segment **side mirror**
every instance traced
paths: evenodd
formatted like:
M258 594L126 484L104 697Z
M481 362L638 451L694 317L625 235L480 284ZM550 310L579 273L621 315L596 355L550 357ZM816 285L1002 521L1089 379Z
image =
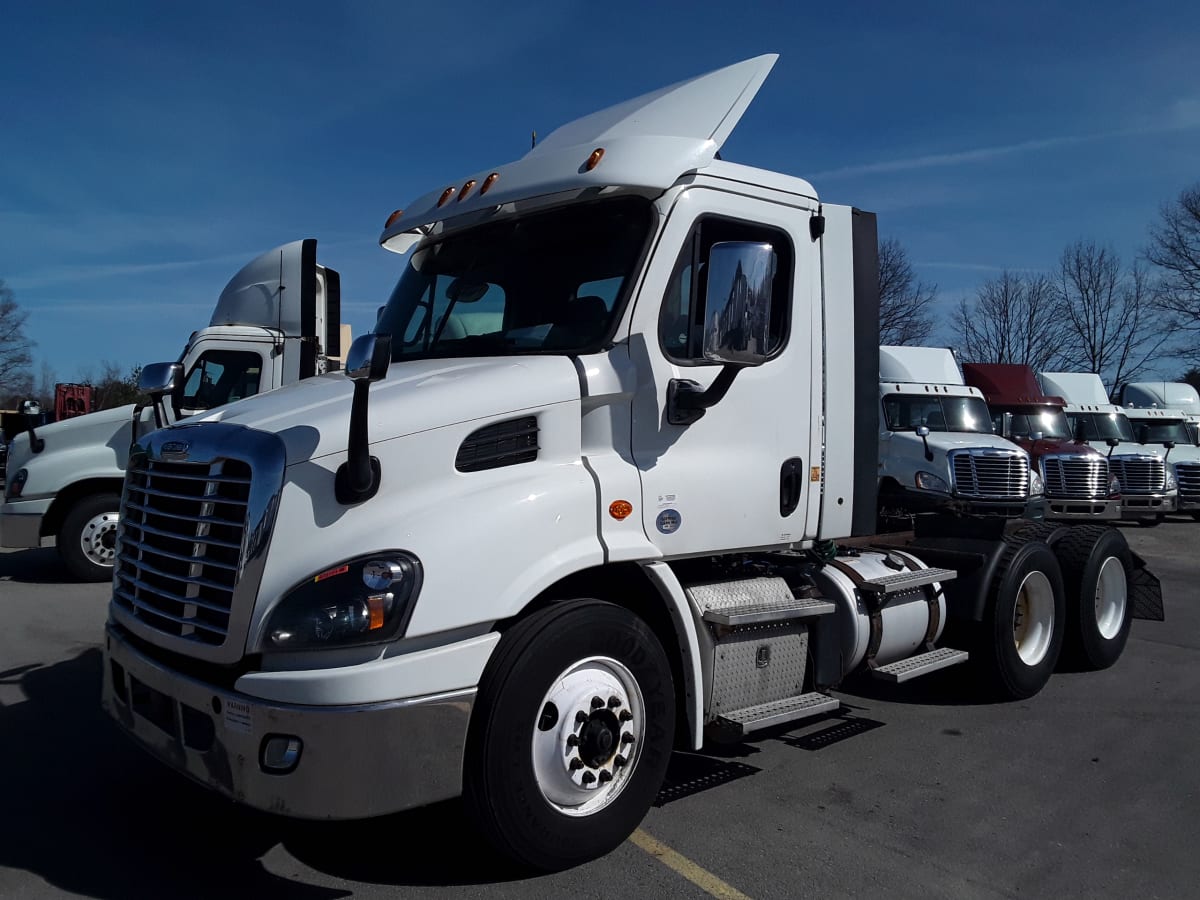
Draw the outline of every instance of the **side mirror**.
M1121 442L1119 438L1114 437L1110 437L1105 440L1106 445L1112 448L1115 448L1119 446Z
M1033 431L1030 436L1031 440L1036 442L1042 440L1044 437L1044 432L1040 431Z
M927 461L932 461L934 457L933 453L929 448L927 440L928 435L931 433L929 427L925 425L918 425L915 429L916 435L922 439L924 451L924 456Z
M1010 412L1003 413L1001 435L1007 439L1012 437L1012 426L1013 414Z
M354 340L347 355L344 368L346 375L357 382L362 381L372 382L381 380L388 370L391 358L391 335L365 334Z
M36 400L32 399L25 399L20 404L20 412L26 416L39 416L41 413L40 403Z
M41 410L40 403L34 399L24 399L17 405L25 420L26 430L29 435L30 448L36 455L44 450L44 440L36 436L35 419L41 416Z
M166 423L165 409L162 400L163 396L174 392L179 385L183 369L179 362L171 363L154 363L144 366L139 375L138 389L150 395L154 411L156 426L161 429ZM133 435L137 435L137 420L141 407L135 409Z
M354 382L349 428L347 459L337 470L335 478L335 496L340 504L351 505L368 500L377 492L381 478L381 467L378 459L370 455L367 415L370 383L380 380L387 374L391 359L391 336L387 334L365 334L354 340L346 357L345 372Z
M1163 442L1163 446L1169 450L1175 448L1176 442L1172 440L1168 440Z
M1084 443L1086 440L1086 430L1085 425L1082 419L1075 421L1074 432L1074 441L1078 443Z
M705 317L703 332L703 356L709 360L737 366L759 366L768 358L769 326L771 318L773 281L777 265L777 258L773 247L766 243L738 242L721 242L710 247L707 271Z
M1144 444L1148 443L1149 434L1149 430L1148 426L1144 424L1140 424L1137 428L1136 432L1138 444Z
M915 427L915 432L918 437L925 438L931 433L929 428L924 425L920 425Z

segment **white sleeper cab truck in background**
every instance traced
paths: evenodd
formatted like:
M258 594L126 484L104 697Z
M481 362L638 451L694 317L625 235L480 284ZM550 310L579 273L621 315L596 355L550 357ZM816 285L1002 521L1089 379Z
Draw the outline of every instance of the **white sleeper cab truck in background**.
M1178 510L1200 521L1200 392L1188 383L1146 382L1124 384L1116 397L1130 416L1136 434L1140 425L1145 425L1144 436L1147 442L1170 442L1174 444L1166 457L1174 468L1178 490Z
M1065 410L1073 428L1081 422L1085 438L1095 449L1108 454L1110 473L1120 481L1123 519L1154 526L1168 513L1176 511L1178 504L1178 488L1174 467L1166 460L1167 450L1163 444L1140 439L1126 409L1111 402L1100 375L1092 373L1039 372L1036 377L1045 393L1062 397L1068 402Z
M1043 517L1043 482L1025 450L993 432L991 416L980 389L966 386L952 352L945 348L898 346L879 347L879 395L882 406L879 433L879 502L882 518L944 509L972 515L995 515L1038 519Z
M137 443L126 478L103 667L103 708L144 749L219 793L273 813L321 820L376 816L456 796L499 850L528 868L562 869L611 852L635 830L661 787L671 752L838 710L834 687L856 670L893 683L966 662L980 691L999 698L1028 698L1042 689L1063 651L1087 668L1111 666L1121 654L1133 615L1162 617L1159 585L1117 530L1089 525L1057 531L996 518L883 538L875 535L879 398L877 235L874 215L821 202L809 182L716 158L776 59L770 54L745 61L565 124L519 160L445 182L389 218L380 239L386 249L410 252L375 332L354 342L343 373L310 378L150 434Z
M82 581L108 581L112 576L121 488L135 429L139 438L162 423L206 411L340 366L341 346L349 338L340 322L340 284L338 272L316 264L316 241L308 238L273 249L242 268L221 293L209 326L191 334L178 363L144 367L143 377L165 365L177 385L163 409L130 405L80 416L24 433L13 441L3 504L0 508L0 546L18 548L45 546L54 539L67 574Z

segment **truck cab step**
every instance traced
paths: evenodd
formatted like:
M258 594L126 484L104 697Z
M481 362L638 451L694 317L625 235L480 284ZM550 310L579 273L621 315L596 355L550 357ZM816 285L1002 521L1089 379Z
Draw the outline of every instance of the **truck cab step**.
M864 580L857 586L861 589L883 595L889 595L915 589L938 582L953 580L957 574L953 569L931 568L913 570Z
M901 683L959 663L967 662L968 655L966 651L949 648L940 648L891 663L871 670L874 677L894 683Z
M796 696L730 711L717 719L717 725L724 731L740 736L769 727L819 715L839 709L841 704L838 699L819 692L810 692Z
M734 626L768 623L824 615L834 612L836 606L827 600L816 598L785 601L754 603L707 610L703 616L704 620L716 624Z

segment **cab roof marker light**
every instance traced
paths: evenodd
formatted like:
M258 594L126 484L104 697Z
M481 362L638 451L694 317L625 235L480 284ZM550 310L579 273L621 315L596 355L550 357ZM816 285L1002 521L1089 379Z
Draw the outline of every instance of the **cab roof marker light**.
M466 182L459 193L457 198L457 202L461 202L469 193L476 183L475 179L471 179Z
M485 179L480 188L480 195L486 194L497 180L500 177L498 172L492 171Z
M385 223L385 229L390 227L403 216L403 209L398 209L391 213Z
M454 185L446 188L436 204L439 208L447 202L454 193L456 189Z
M603 148L595 148L589 156L584 165L584 170L589 172L595 169L603 157L605 152Z

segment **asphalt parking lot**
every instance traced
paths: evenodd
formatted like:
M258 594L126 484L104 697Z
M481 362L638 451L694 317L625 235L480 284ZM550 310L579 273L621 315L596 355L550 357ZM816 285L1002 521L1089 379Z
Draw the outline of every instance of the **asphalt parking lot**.
M100 714L98 703L107 585L61 584L53 549L0 553L0 897L378 897L443 895L503 897L566 896L574 898L883 896L894 897L1195 897L1200 877L1200 606L1200 523L1177 518L1156 528L1124 528L1126 536L1162 581L1167 617L1163 623L1136 621L1124 655L1112 669L1097 673L1060 672L1038 696L1017 704L975 704L956 668L897 687L860 682L844 686L842 715L702 754L676 754L667 785L636 836L607 858L565 873L531 879L494 858L465 824L457 802L368 822L322 824L287 821L230 805L172 773L136 749Z

